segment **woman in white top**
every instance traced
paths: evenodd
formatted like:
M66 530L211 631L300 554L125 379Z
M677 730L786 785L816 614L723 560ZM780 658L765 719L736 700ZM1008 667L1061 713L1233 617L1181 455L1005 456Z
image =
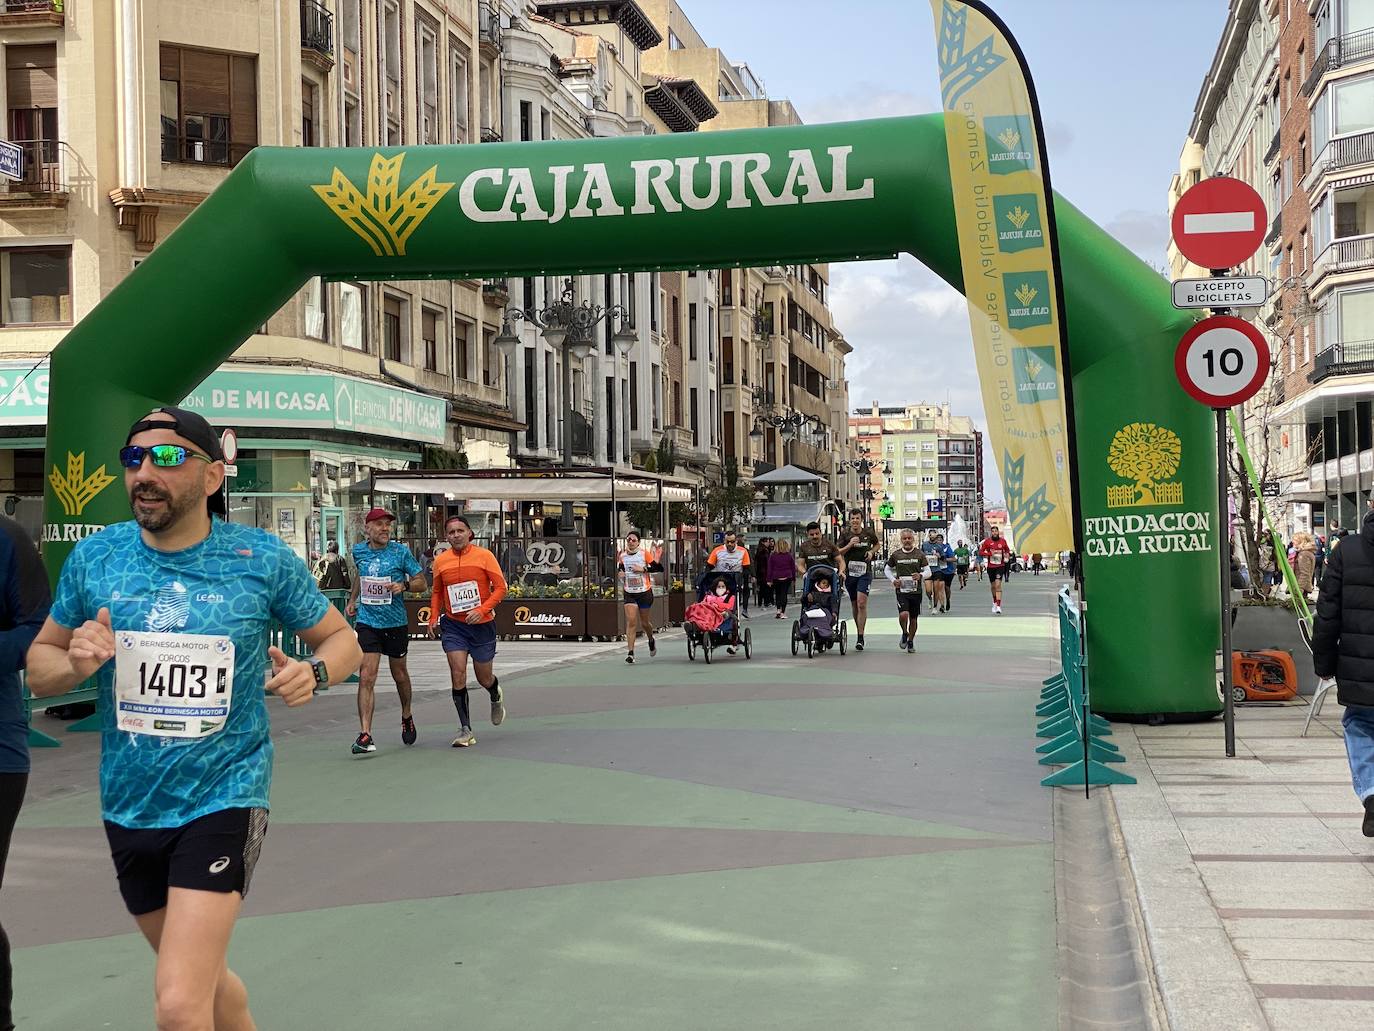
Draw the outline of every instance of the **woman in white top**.
M663 570L656 556L642 546L638 533L632 530L626 536L626 550L620 554L618 564L625 607L627 651L626 662L633 663L637 634L642 623L647 638L650 656L656 655L655 629L650 618L654 595L651 574Z

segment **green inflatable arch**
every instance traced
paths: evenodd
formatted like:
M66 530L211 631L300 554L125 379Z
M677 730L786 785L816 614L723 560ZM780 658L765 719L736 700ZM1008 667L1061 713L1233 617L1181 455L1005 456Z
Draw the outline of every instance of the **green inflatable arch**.
M313 275L356 279L471 278L872 259L908 252L963 291L942 114L841 124L591 140L398 149L256 149L139 267L74 328L52 355L45 558L54 576L77 538L129 516L115 455L129 423L153 406L181 401ZM1220 709L1214 672L1219 603L1215 566L1214 463L1210 412L1185 397L1173 378L1172 351L1189 318L1171 308L1166 281L1062 199L1055 198L1069 330L1082 491L1094 709L1111 714L1212 714ZM1168 485L1150 481L1150 499L1120 457L1158 427L1172 434L1181 457ZM922 358L917 326L910 359Z

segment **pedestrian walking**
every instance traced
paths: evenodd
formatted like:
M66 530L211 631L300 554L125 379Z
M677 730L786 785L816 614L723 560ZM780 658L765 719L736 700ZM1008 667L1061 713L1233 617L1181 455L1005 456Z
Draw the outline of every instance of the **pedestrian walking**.
M1299 532L1294 536L1294 555L1293 566L1301 593L1305 596L1311 595L1315 585L1315 543L1311 533Z
M1321 585L1327 552L1325 538L1318 534L1314 539L1315 544L1314 557L1314 581L1317 586Z
M760 539L753 552L752 557L751 569L755 578L755 584L758 603L760 607L771 607L773 603L771 585L768 579L768 561L774 549L774 543L772 537L765 537Z
M321 591L342 590L349 590L351 582L346 564L340 554L338 542L330 539L327 544L325 553L318 561L314 570L317 583Z
M1346 708L1342 722L1354 790L1364 807L1363 835L1374 838L1374 511L1365 516L1358 536L1346 540L1329 556L1313 628L1313 659L1316 676L1335 680L1339 702Z
M769 555L767 576L771 589L773 602L776 607L776 619L784 619L790 594L796 573L796 567L789 540L784 537L777 540L775 550Z
M29 774L28 729L22 700L19 673L24 668L26 653L48 615L50 596L47 576L34 543L19 524L0 515L0 883L3 878L12 832L24 797ZM12 974L9 939L0 925L0 1031L12 1030Z

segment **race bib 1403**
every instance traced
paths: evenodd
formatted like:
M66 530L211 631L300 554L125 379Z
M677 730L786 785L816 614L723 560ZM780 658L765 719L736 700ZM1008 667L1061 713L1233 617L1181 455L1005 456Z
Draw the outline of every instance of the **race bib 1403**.
M232 698L235 646L228 636L118 631L116 635L115 712L117 727L122 731L171 738L204 738L221 731L228 717Z

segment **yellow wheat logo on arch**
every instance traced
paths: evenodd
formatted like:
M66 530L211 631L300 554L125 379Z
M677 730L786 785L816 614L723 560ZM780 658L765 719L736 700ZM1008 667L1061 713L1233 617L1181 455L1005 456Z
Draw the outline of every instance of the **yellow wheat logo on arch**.
M55 464L48 477L55 495L61 504L64 512L69 517L79 516L92 499L115 480L114 476L108 474L104 463L89 475L85 475L85 451L77 455L68 452L66 473L61 473Z
M1178 471L1181 461L1181 441L1173 431L1155 424L1138 422L1127 425L1115 434L1109 448L1107 464L1118 476L1133 482L1107 487L1107 506L1111 508L1179 504L1183 503L1183 483L1176 481L1163 482Z
M340 219L367 242L377 256L403 256L406 252L406 242L436 205L455 184L437 181L437 164L419 176L402 194L399 190L399 176L405 152L389 159L374 153L369 170L365 195L335 166L329 185L313 185L312 188Z

